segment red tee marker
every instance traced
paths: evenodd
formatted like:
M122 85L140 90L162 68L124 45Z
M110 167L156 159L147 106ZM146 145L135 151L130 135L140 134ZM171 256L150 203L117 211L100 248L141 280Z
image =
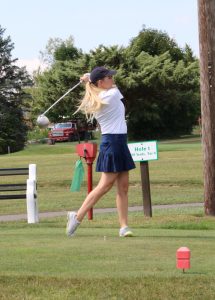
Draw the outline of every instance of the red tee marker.
M189 269L190 267L190 258L191 254L190 253L190 249L186 247L181 247L177 250L176 254L177 262L177 268L179 269L183 269L183 273L185 270L185 269Z

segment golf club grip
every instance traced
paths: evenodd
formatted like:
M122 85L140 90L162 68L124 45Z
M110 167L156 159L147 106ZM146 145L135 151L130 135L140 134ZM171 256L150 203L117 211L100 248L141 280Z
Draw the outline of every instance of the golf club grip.
M83 82L81 81L80 80L77 84L70 89L63 95L55 102L41 115L44 115L52 108L60 101L73 90Z

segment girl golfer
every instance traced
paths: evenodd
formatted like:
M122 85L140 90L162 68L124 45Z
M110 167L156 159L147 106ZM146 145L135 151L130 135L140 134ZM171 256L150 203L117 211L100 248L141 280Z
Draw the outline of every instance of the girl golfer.
M109 70L104 67L95 67L90 74L86 74L80 79L86 83L86 93L78 109L82 111L87 115L96 118L100 126L102 135L99 154L96 167L96 172L102 172L100 180L98 184L87 196L79 210L76 212L68 212L67 235L72 237L75 231L80 224L89 209L93 207L101 197L109 191L115 182L117 190L116 201L120 225L119 236L126 237L134 235L128 226L128 197L129 175L128 171L136 167L127 146L127 128L125 118L125 109L122 100L123 96L115 85L112 76L117 72L113 70Z

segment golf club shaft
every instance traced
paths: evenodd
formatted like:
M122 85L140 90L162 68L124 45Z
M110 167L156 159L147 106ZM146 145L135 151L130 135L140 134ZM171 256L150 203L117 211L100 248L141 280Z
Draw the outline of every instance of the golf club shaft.
M41 115L44 115L52 108L61 100L73 90L83 82L81 81L79 82L74 86L70 89L63 95L55 102Z

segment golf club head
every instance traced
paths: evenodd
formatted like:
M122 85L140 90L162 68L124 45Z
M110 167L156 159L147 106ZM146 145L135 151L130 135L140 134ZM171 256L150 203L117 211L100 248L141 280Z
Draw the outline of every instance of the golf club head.
M48 118L44 115L40 115L39 117L38 115L37 122L38 126L41 128L46 128L49 124L50 123Z

